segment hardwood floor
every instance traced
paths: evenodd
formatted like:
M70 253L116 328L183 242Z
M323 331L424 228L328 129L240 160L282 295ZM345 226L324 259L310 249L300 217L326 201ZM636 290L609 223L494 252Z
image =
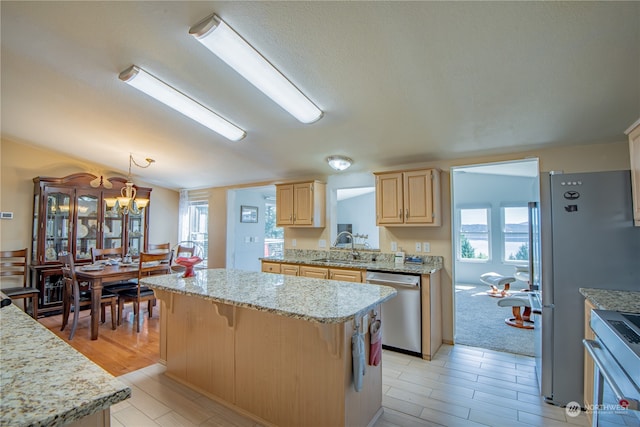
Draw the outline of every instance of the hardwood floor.
M574 418L566 416L564 409L544 403L536 385L534 359L530 357L458 345L443 345L432 361L383 350L383 402L384 412L374 427L461 426L542 426L546 427L589 426L584 413ZM73 340L68 342L68 330L60 332L60 315L38 320L82 353L130 386L133 391L131 398L112 407L111 423L113 427L168 426L218 426L255 427L257 423L164 376L164 366L158 363L159 318L157 311L152 319L145 318L141 332L136 335L131 322L126 322L115 331L111 331L109 313L106 323L100 325L100 338L91 342L89 332L89 311L82 311L78 330Z
M72 317L70 316L69 325L61 332L62 315L58 315L37 319L42 324L73 347L114 376L120 376L159 362L159 307L154 308L151 320L147 316L147 310L143 310L144 319L139 333L135 333L135 325L129 315L131 311L131 305L127 305L124 309L122 325L118 326L116 330L111 330L111 317L108 309L106 316L106 322L99 325L99 338L93 342L90 338L90 310L81 310L77 331L73 340L68 340Z

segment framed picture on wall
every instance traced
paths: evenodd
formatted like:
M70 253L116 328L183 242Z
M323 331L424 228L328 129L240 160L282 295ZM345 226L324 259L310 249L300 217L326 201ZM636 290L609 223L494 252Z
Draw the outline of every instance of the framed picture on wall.
M258 207L250 206L241 206L240 221L242 223L258 223Z

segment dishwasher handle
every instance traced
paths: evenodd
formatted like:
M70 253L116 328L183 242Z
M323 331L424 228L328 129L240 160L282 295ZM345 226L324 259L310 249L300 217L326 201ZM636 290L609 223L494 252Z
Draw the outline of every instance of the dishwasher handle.
M408 283L399 281L385 280L367 279L366 282L370 284L382 285L391 286L398 286L412 288L418 288L421 286L420 285L419 281Z

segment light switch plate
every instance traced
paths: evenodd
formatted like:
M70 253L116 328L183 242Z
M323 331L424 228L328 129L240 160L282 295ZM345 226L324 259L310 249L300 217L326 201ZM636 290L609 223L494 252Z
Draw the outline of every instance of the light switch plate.
M318 247L323 248L327 247L326 246L326 240L324 239L320 239L318 242Z
M422 251L422 244L420 242L416 242L415 247L415 251L418 253Z
M428 253L430 252L430 243L428 242L423 242L422 246L423 248L423 252Z

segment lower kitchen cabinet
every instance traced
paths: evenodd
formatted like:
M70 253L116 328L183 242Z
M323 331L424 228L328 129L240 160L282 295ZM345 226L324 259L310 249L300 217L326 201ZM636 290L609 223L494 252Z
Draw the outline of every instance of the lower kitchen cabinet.
M262 272L314 278L334 280L349 282L362 283L364 280L365 270L342 268L332 268L308 265L280 263L266 261L262 261Z
M328 268L312 266L302 265L300 268L300 276L304 277L324 279L329 279Z
M299 267L298 265L290 264L282 264L280 267L280 273L284 275L298 276L299 274Z
M421 299L422 321L422 358L426 360L431 360L442 344L442 310L440 278L440 270L433 273L421 275Z
M362 275L363 277L363 271L359 270L345 269L341 269L329 268L329 279L334 280L359 283L363 282Z
M263 260L262 265L262 272L280 274L281 270L281 263L265 262Z
M584 393L583 397L584 401L584 407L590 408L593 403L594 389L594 363L593 358L589 355L588 351L584 348ZM588 340L595 340L595 335L590 326L591 316L592 310L597 308L588 300L585 300L584 313L585 324L584 325L584 338ZM592 420L592 415L591 411L587 411L587 416L589 419L590 424Z

